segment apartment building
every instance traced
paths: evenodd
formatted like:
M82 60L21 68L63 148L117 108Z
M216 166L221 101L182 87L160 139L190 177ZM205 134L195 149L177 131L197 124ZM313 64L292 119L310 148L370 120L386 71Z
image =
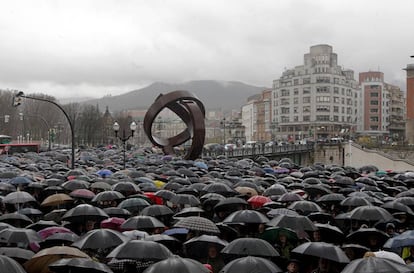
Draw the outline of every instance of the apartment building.
M310 52L305 54L303 64L284 71L281 77L273 81L272 102L272 114L271 123L275 128L275 135L278 140L284 140L295 141L305 139L315 140L336 137L350 137L356 129L360 118L361 104L359 104L361 94L358 83L354 78L354 71L345 69L338 65L338 57L330 45L322 44L310 47Z
M363 111L362 128L361 132L370 135L376 135L395 140L402 140L405 133L405 112L404 108L405 102L404 95L400 88L394 85L389 84L384 81L384 73L377 71L370 71L368 72L363 72L359 74L359 80L362 94Z

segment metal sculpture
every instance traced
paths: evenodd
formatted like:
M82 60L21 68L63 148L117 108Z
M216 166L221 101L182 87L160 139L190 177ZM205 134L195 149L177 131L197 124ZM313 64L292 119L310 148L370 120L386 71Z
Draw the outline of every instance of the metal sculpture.
M191 139L191 146L183 158L192 160L197 159L201 155L205 139L205 124L204 120L205 116L205 109L203 103L193 94L187 91L179 90L164 94L160 94L149 108L145 116L143 125L145 132L152 144L162 149L164 153L172 155L175 154L174 147L182 144ZM178 116L186 124L187 128L178 135L168 138L163 138L159 136L153 136L151 130L155 119L164 108L168 108Z

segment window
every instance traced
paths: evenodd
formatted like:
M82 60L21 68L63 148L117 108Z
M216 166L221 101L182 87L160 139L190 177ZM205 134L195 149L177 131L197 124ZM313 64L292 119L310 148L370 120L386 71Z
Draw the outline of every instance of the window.
M299 99L298 98L294 98L293 101L294 104L298 104L299 103Z
M376 100L371 100L370 103L370 105L378 105L378 101Z
M307 116L303 116L303 121L305 122L309 122L310 121L310 117L308 114Z
M328 121L330 120L330 116L328 115L317 115L316 118L317 121Z
M289 90L285 89L282 89L281 92L281 96L289 96L290 94Z
M378 113L378 109L376 108L371 108L370 111L370 113Z
M289 103L289 99L284 98L286 99L281 99L281 105L288 105Z
M303 103L310 103L311 101L310 97L303 97Z
M310 112L310 106L303 106L303 112L306 113Z
M298 113L298 107L294 107L294 113Z
M308 86L307 88L303 88L303 94L310 94L310 90L311 90Z
M284 114L289 114L290 110L290 108L288 107L282 107L281 109L281 113Z
M317 87L316 90L317 93L329 93L330 91L329 87Z
M339 121L339 116L334 116L334 121L337 122Z
M334 114L335 113L339 113L339 106L334 106L333 109Z
M370 119L371 122L378 122L379 118L378 120L378 116L371 116Z
M299 80L298 79L294 79L294 85L299 85Z
M338 97L333 97L334 104L335 103L339 103L340 102L340 98Z
M295 88L294 91L294 95L298 95L299 93L299 92L298 88Z
M282 122L289 122L289 117L287 116L282 116L281 119Z
M339 88L338 87L334 87L334 94L339 94Z
M378 97L379 93L378 95L378 92L371 92L370 95L370 97Z
M316 98L316 102L330 102L330 96L317 96Z
M324 105L320 105L316 107L316 111L321 112L330 112L330 106Z
M311 83L311 79L309 78L303 78L303 84L310 84Z
M298 116L294 116L294 122L298 122L299 121L299 117Z

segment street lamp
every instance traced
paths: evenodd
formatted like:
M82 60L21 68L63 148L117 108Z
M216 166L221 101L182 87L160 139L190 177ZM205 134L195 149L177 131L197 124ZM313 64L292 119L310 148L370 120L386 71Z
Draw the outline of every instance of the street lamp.
M223 120L220 122L223 127L223 145L227 144L226 143L226 120L224 117Z
M60 104L50 100L42 98L28 96L23 93L25 92L19 91L18 93L13 96L13 100L12 105L15 107L19 106L21 103L22 98L24 98L41 101L50 103L54 105L60 109L62 111L66 118L69 124L71 131L71 169L74 169L75 165L75 153L74 149L75 143L75 134L73 122L67 113Z
M125 170L126 166L126 143L132 136L133 138L134 132L135 132L137 128L137 124L133 121L130 125L131 134L127 136L124 128L123 131L122 136L119 136L118 133L120 129L120 126L118 122L115 122L113 125L113 129L115 133L115 137L122 141L123 145L123 167Z

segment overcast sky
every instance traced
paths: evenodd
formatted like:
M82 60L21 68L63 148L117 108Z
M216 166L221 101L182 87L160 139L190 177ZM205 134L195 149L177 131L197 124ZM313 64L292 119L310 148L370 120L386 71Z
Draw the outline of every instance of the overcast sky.
M145 0L26 0L2 1L0 8L0 89L18 89L30 93L42 92L61 98L80 96L100 97L110 94L114 95L140 88L156 81L176 83L192 80L210 79L228 81L239 81L254 85L270 87L273 79L279 78L283 70L303 63L303 54L307 53L312 44L330 44L338 55L339 64L356 72L375 70L383 71L387 82L397 84L405 90L405 72L401 69L414 60L409 57L414 54L414 1L352 0L203 0Z

